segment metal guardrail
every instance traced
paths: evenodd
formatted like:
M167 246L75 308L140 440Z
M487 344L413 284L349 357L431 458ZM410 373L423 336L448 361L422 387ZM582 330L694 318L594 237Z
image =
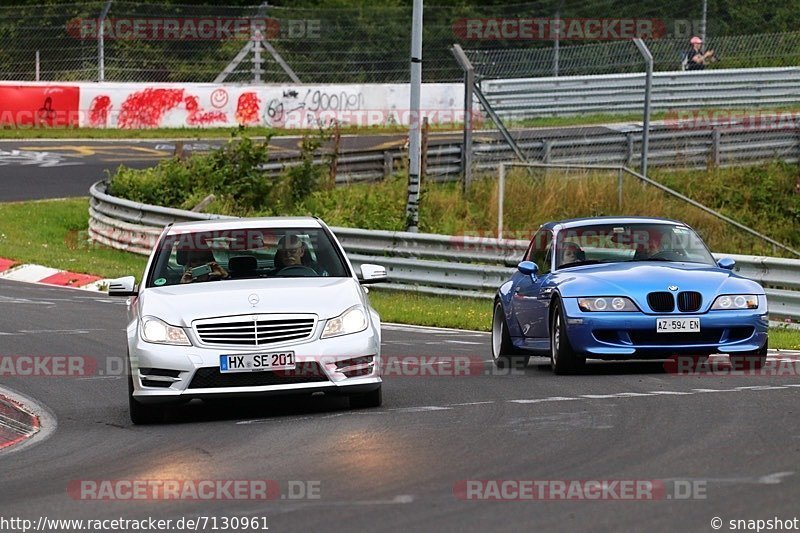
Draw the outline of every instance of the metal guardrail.
M563 116L568 115L615 112L635 113L641 111L644 101L645 73L494 80L484 80L481 84L484 93L493 109L504 119L522 119L556 115ZM800 67L795 67L746 69L712 69L700 71L657 72L653 74L652 111L662 111L684 109L722 108L734 109L751 108L783 108L800 103Z
M390 281L386 288L437 294L485 298L492 298L495 290L509 278L528 245L528 241L492 238L481 236L457 236L368 230L334 227L333 231L344 247L352 263L357 267L365 263L378 263L386 266ZM107 195L105 182L97 182L90 189L89 236L103 245L147 255L166 224L173 222L231 217L198 213L137 203ZM731 257L736 261L736 272L761 283L767 291L772 318L800 321L800 260L753 256L714 254L716 258Z
M738 131L734 129L681 129L677 126L653 123L649 138L649 166L691 169L706 168L710 165L721 167L743 166L770 162L778 159L791 163L800 162L800 131L775 130L755 131ZM633 167L638 166L641 155L642 129L636 125L610 127L572 128L551 129L512 131L517 143L529 162L576 164L602 164ZM366 149L361 151L344 153L337 160L336 183L364 182L381 180L404 168L407 155L403 150ZM434 181L452 181L460 178L462 171L462 143L454 140L444 144L434 144L427 152L427 178ZM513 150L499 138L493 140L488 132L475 132L473 143L473 171L495 171L500 162L516 159ZM286 168L302 164L298 159L266 163L262 168L267 176L277 176ZM315 159L315 164L327 164L324 156Z

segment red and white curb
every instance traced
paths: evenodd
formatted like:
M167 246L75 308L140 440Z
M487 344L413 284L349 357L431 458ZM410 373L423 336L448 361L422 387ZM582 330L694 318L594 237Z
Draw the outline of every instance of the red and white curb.
M39 417L28 409L23 405L3 395L0 395L0 450L16 445L34 436L40 429L40 422Z
M65 287L77 288L94 291L106 291L110 280L91 275L66 271L34 264L19 264L12 260L0 258L0 279L6 279L31 283L35 283Z

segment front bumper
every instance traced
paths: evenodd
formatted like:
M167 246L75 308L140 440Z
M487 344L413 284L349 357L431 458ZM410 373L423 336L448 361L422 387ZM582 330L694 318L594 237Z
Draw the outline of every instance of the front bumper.
M179 402L197 398L220 398L262 396L282 394L323 392L337 394L347 394L368 392L379 387L381 383L380 338L372 327L362 332L323 340L315 339L298 344L263 346L257 348L178 346L144 343L135 331L128 338L134 397L141 403ZM272 371L223 374L219 372L220 355L281 352L289 350L295 353L297 371ZM372 356L370 365L366 364L337 368L336 361ZM340 370L348 371L349 377Z
M708 355L716 353L740 353L758 350L766 345L768 334L768 322L766 305L762 303L757 310L711 311L703 313L670 313L649 315L641 312L584 312L578 307L576 298L564 298L563 303L567 326L567 336L574 351L591 358L612 359L655 358L676 355ZM656 318L696 318L700 320L700 333L656 333Z

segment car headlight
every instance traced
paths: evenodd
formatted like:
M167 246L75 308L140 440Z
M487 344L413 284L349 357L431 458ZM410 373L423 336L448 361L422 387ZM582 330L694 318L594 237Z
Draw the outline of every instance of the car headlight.
M578 305L581 310L587 312L614 312L637 311L638 309L634 303L629 298L623 297L595 297L593 298L578 298Z
M365 330L367 326L367 318L365 313L361 306L354 306L338 316L328 320L322 333L321 338L326 338L355 333Z
M144 341L152 343L176 345L192 346L183 328L170 325L159 319L151 316L145 316L141 322L141 336Z
M710 310L726 310L749 309L757 309L759 304L757 295L739 294L734 294L730 295L721 295L716 298Z

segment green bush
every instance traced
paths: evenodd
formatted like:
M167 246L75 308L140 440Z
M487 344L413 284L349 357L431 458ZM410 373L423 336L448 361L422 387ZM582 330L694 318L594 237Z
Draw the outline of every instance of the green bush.
M255 142L248 138L234 139L226 145L209 153L196 155L183 159L177 157L160 161L155 167L141 170L121 167L111 180L109 188L110 194L146 203L191 209L211 193L216 199L205 211L220 210L229 214L245 216L256 213L275 214L274 205L283 209L294 205L290 187L280 187L281 182L290 180L289 176L282 176L276 179L268 177L258 168L269 161L268 141Z
M374 183L331 188L328 164L314 162L328 134L323 131L302 141L302 162L275 178L267 177L258 167L268 160L267 144L243 139L212 152L182 160L171 158L148 170L121 169L111 182L111 194L140 202L190 209L212 192L216 198L205 211L242 216L317 215L331 225L400 231L405 228L406 178L399 176ZM776 255L781 252L726 223L648 186L626 177L624 184L622 209L618 206L616 173L566 173L514 170L507 175L504 226L507 235L522 239L544 221L576 217L607 215L634 215L659 216L683 220L697 229L714 251ZM760 166L699 171L652 170L652 178L794 249L800 248L800 194L795 193L798 166L776 161ZM476 179L466 195L458 183L434 183L423 180L420 208L420 231L434 233L495 235L497 230L497 181L494 172Z

